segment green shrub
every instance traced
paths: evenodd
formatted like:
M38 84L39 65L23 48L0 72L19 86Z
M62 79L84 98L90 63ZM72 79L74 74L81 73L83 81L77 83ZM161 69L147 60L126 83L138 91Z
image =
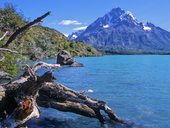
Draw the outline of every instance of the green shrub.
M16 76L18 69L16 62L17 62L16 59L16 57L12 54L8 53L4 53L3 56L6 58L4 60L0 62L0 69L8 73L13 76Z

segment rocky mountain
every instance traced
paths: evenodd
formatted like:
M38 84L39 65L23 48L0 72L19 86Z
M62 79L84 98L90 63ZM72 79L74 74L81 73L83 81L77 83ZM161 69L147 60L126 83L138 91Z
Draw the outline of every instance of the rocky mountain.
M107 53L116 54L125 54L156 53L165 54L170 53L170 32L167 31L159 27L158 27L151 23L147 23L145 24L137 20L130 11L126 11L121 9L122 8L115 8L110 11L110 12L99 18L87 27L87 29L81 32L75 33L74 33L68 37L72 37L74 34L74 40L78 41L82 41L92 46L93 46L99 50Z

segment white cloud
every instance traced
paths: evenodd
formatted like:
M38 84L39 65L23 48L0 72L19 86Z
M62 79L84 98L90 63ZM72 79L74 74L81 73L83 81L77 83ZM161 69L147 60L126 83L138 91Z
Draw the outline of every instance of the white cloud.
M82 23L76 20L63 20L57 24L67 26L70 25L82 25Z
M73 28L73 30L77 31L81 30L85 30L88 26L83 26L81 27Z

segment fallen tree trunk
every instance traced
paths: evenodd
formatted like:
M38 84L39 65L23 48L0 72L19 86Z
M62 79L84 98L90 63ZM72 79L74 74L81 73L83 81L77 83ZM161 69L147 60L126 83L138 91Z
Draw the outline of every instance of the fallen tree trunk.
M43 75L39 77L40 76L36 76L34 71L33 68L27 67L27 69L23 76L20 79L10 83L1 85L1 89L0 98L1 96L0 105L0 113L1 123L0 125L1 127L14 128L23 124L30 119L34 117L39 117L39 111L38 106L36 102L36 99L38 95L38 92L42 86L44 82L52 82L52 81L54 77L53 77L51 72L47 72ZM37 64L38 66L43 64L41 63L42 64Z
M37 70L42 67L55 68L60 66L58 65L49 65L45 63L41 62L36 64L30 68L28 66L23 76L18 80L6 84L0 85L0 118L1 122L0 127L6 127L13 128L22 125L30 119L35 117L39 117L39 110L38 105L42 107L48 107L56 109L62 111L67 112L71 112L85 116L93 118L97 118L101 123L104 123L105 119L103 115L100 112L102 109L106 114L107 112L109 119L117 123L125 123L120 119L119 119L113 111L109 108L105 102L94 99L84 95L85 92L78 92L70 89L61 84L53 82L54 78L51 72L47 72L41 76L37 76L36 73ZM39 96L38 94L39 91Z
M86 96L81 93L70 89L59 83L49 82L51 83L44 83L42 87L39 92L40 97L38 97L38 103L40 106L53 108L58 110L67 112L71 112L85 116L100 119L98 120L102 123L104 123L105 120L103 115L101 115L100 110L102 110L106 113L107 113L110 119L115 122L119 123L123 123L123 121L117 117L115 113L111 110L104 101L97 100L90 97Z

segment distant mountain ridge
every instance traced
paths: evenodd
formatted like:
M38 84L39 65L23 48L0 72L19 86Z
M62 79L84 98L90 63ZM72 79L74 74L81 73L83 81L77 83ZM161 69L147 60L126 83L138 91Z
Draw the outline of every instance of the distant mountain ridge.
M99 18L87 27L87 29L83 31L74 33L68 37L72 37L74 35L75 38L69 38L78 41L82 41L94 47L103 52L117 54L115 53L121 54L152 53L170 53L170 32L167 31L159 27L158 27L151 23L147 23L145 24L137 20L130 11L125 11L118 7L113 9L102 17Z

